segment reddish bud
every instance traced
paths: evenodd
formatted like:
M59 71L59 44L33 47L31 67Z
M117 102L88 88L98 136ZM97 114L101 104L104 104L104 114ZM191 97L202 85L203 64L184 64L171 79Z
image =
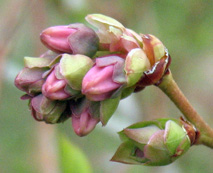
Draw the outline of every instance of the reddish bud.
M56 70L55 68L57 67L54 67L54 68L50 74L48 76L45 82L42 87L42 91L43 95L50 99L55 100L61 100L66 99L71 96L69 94L65 92L65 88L67 84L65 80L63 79L58 79L56 76Z
M112 55L106 57L98 58L97 57L95 66L90 69L84 77L83 79L82 86L82 93L86 95L90 100L97 101L101 101L111 97L111 96L125 81L125 77L123 72L124 60L120 57L116 55Z
M41 92L42 84L44 83L44 79L42 77L43 73L47 70L45 69L34 68L30 68L24 67L26 68L22 69L16 77L14 83L17 88L21 90L26 92L27 94L31 95L35 95L37 93Z
M72 126L75 133L79 136L84 136L90 133L95 127L98 122L99 124L100 118L99 119L100 114L100 106L99 102L93 102L88 100L84 97L74 101L74 100L69 103L71 103L70 106L72 113Z
M46 29L40 34L40 38L44 45L51 50L58 53L62 53L81 54L86 55L92 57L96 52L98 48L99 40L99 39L95 32L90 28L85 26L85 25L78 23L74 24L73 24L65 26L56 26L50 27Z
M69 27L67 26L54 26L46 29L40 34L40 38L43 44L48 48L53 51L58 52L63 52L72 53L72 51L68 42L68 37L76 32L78 30Z
M72 116L72 125L75 132L78 136L84 136L91 132L95 127L96 125L99 121L99 119L95 118L93 118L90 114L88 110L86 110L82 112L79 116L73 115Z

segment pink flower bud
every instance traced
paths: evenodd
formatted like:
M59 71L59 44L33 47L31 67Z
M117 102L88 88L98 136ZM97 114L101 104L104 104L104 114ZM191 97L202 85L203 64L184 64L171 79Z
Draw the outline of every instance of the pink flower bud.
M68 37L77 31L76 29L71 28L67 26L54 26L46 29L40 34L40 38L42 42L45 46L51 50L59 53L63 52L72 53L72 51L68 42Z
M70 107L72 114L72 126L75 133L79 136L84 136L90 133L95 127L98 122L99 124L100 118L100 103L98 102L93 102L88 100L84 97L81 98L77 100L72 100L70 103Z
M124 60L120 57L116 55L113 55L105 57L99 58L96 59L96 63L87 73L84 77L82 83L82 93L85 94L88 99L95 101L101 101L111 97L111 95L125 82L125 78L123 82L123 75L124 75L122 71L123 69Z
M55 100L61 100L66 99L71 96L69 94L65 92L65 88L67 84L65 80L63 79L58 79L56 76L56 67L58 66L55 66L51 73L48 76L45 82L42 87L42 91L43 95L50 99Z
M93 118L95 117L91 116L88 110L88 109L84 111L78 116L76 115L72 115L72 125L75 132L78 136L84 136L91 132L95 127L96 125L100 120L97 118Z
M57 53L62 53L81 54L86 55L90 57L92 57L96 52L98 48L99 44L99 39L96 33L90 28L85 26L85 25L78 23L74 24L72 24L65 26L56 26L50 27L45 30L40 34L40 38L44 45L51 50Z

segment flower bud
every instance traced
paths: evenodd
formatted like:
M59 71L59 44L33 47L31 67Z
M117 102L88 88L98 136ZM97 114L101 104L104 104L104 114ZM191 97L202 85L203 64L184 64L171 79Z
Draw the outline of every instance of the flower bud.
M60 61L59 66L59 72L69 85L70 87L76 90L81 90L82 82L83 78L85 75L93 65L93 61L88 57L87 56L78 54L76 55L63 54Z
M96 58L96 63L87 73L84 77L83 79L82 86L82 93L89 99L93 101L99 101L104 100L111 97L114 92L123 85L126 81L123 70L124 66L124 61L120 56L116 55L111 55L104 57Z
M72 125L75 132L78 136L84 136L88 134L94 129L96 125L100 120L92 117L88 111L89 110L85 110L79 115L72 115Z
M98 48L99 40L99 39L95 32L90 28L85 26L85 25L78 23L74 24L72 24L65 26L56 26L50 27L46 29L40 34L40 38L42 42L46 47L55 52L60 53L82 54L92 57L96 52Z
M149 60L143 50L139 48L135 48L137 49L132 49L128 54L125 61L125 65L124 69L126 74L128 87L131 86L135 85L140 79L143 75L143 72L150 68L150 64Z
M147 57L149 60L151 67L146 71L144 73L138 82L136 86L135 92L137 92L143 89L147 86L152 85L159 85L164 75L167 75L165 74L169 73L169 69L168 69L171 62L171 58L168 52L168 51L160 40L156 37L152 35L146 34L148 35L142 35L143 43L143 49L147 56Z
M75 101L71 101L70 108L71 106L72 114L72 126L75 133L79 136L84 136L90 133L95 127L98 122L99 124L100 118L99 119L100 114L99 112L100 106L101 105L97 102L92 102L86 99L87 98L82 98ZM93 108L95 105L95 109Z
M139 35L133 31L124 27L121 23L114 19L110 17L100 14L91 14L86 17L87 21L94 26L98 28L97 34L98 34L100 41L100 49L107 50L111 52L119 52L128 53L131 49L138 48L142 45L142 41Z
M156 37L152 35L148 34L144 35L145 34L141 34L142 36L143 44L143 48L145 52L146 53L148 58L149 58L151 66L152 65L154 65L154 63L158 61L162 58L164 57L166 50L166 49L162 42Z
M98 34L100 41L100 49L106 50L110 52L121 52L126 55L125 69L124 69L126 73L127 87L131 87L131 86L135 85L135 92L139 91L146 87L146 86L160 83L162 78L168 71L168 67L170 63L170 57L167 50L163 44L158 38L154 36L149 34L145 35L143 34L139 35L132 30L124 27L121 23L114 19L110 17L99 14L91 14L86 17L86 20L94 26L98 28L97 34Z
M85 97L81 97L81 98L73 100L70 101L70 108L72 112L72 125L75 132L78 136L84 136L88 134L95 128L96 124L100 122L101 120L102 125L105 126L113 114L115 112L120 100L120 96L112 99L107 99L103 101L91 101L89 100Z
M45 82L42 87L42 93L48 98L54 100L63 100L73 96L77 94L78 95L81 89L82 81L83 77L92 66L93 65L93 61L88 57L83 55L75 55L63 54L61 55L60 56L60 62L56 64L55 65L49 73L50 74L46 74L47 78Z
M14 83L17 88L21 90L26 92L28 94L32 96L36 94L37 93L41 92L41 89L44 82L44 79L42 77L43 73L47 70L46 69L36 68L28 68L26 67L20 71L18 75L16 76L15 81Z
M171 58L169 54L166 59L162 58L162 59L154 64L150 70L145 71L139 81L137 82L136 87L134 92L137 92L143 89L147 86L152 85L158 85L160 84L162 80L164 75L166 75L170 73L169 66L171 62Z
M114 161L131 164L140 164L152 166L157 166L166 165L171 163L185 153L194 142L189 139L191 139L188 135L188 131L184 128L185 121L179 120L161 119L157 119L159 120L153 121L143 122L137 123L126 128L120 132L120 137L125 141L118 149L112 159ZM192 130L196 130L193 128L189 128ZM191 134L197 134L189 132Z
M66 119L61 116L68 117L64 113L66 109L66 102L56 101L52 101L41 94L34 97L30 100L30 107L32 115L37 121L44 121L47 123L53 124L56 123L61 122L61 119Z
M52 100L62 100L66 99L70 97L69 92L68 94L65 90L65 88L67 84L65 80L63 79L58 79L56 75L56 69L58 66L57 64L50 73L47 78L45 82L42 87L42 94L46 97Z

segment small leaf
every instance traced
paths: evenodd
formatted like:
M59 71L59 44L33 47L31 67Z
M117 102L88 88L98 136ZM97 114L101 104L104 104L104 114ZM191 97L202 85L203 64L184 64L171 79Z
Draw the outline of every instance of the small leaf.
M100 102L98 101L99 102L95 101L90 101L89 111L93 118L99 118L100 116Z
M132 143L129 141L127 141L121 144L112 158L111 161L113 161L129 164L142 164L139 162L135 160L137 159L133 159L132 153L134 152L136 146Z
M24 57L24 61L25 67L32 68L39 67L37 68L42 68L47 67L45 68L50 68L54 65L60 61L61 55L57 55L59 56L51 57L53 56L41 57Z
M101 101L101 106L100 111L101 113L100 118L102 125L106 125L108 121L111 117L117 108L118 105L120 100L120 97L116 97L118 98L111 99L107 99L103 101Z
M131 86L133 87L124 88L122 91L121 95L121 99L123 99L129 96L134 92L135 88L135 86Z
M43 58L42 56L42 58L38 57L24 57L24 61L25 67L32 68L37 67L41 68L44 67L48 67L50 63L52 60L52 58L50 57Z

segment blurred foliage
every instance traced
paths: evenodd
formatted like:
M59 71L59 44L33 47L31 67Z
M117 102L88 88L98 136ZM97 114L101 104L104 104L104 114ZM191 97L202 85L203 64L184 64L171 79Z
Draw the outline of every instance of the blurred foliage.
M10 11L12 5L23 1L17 0L10 0L8 1L0 0L1 6L0 27L0 35L3 36L9 34L9 29L13 26L14 22L9 23L6 16L15 16L15 21L21 16L16 30L8 37L10 42L9 46L10 50L4 57L0 57L5 59L4 69L3 82L0 105L0 172L24 172L22 173L45 172L40 165L49 163L41 162L41 158L48 154L48 152L41 152L38 146L40 133L46 133L44 129L39 130L38 122L34 121L28 110L26 101L20 101L19 98L23 93L16 89L13 85L13 81L16 75L23 65L23 56L39 56L45 48L38 49L36 45L41 45L39 38L39 31L35 31L36 28L44 28L53 25L60 25L78 22L86 23L84 17L89 13L102 13L115 18L121 22L127 27L143 33L151 33L159 37L169 50L172 58L171 69L176 80L180 87L196 109L213 128L213 119L211 115L213 110L212 103L213 97L211 93L213 84L212 74L213 54L212 43L213 33L213 0L181 0L177 1L165 0L134 0L130 1L126 0L53 0L32 0L33 5L28 8L24 8L24 15L16 15L16 10ZM181 115L172 103L158 89L153 86L146 89L142 92L137 94L133 94L131 102L122 101L116 114L109 122L106 127L99 126L88 136L81 138L76 136L72 130L70 121L59 125L54 126L63 133L66 133L73 144L77 146L88 158L94 172L120 172L124 173L131 172L170 172L177 173L188 172L186 173L212 172L213 168L212 162L213 158L212 150L202 146L194 146L182 157L174 163L168 166L162 167L152 167L132 166L115 163L109 161L116 149L120 143L116 132L137 121L144 119L150 119L169 116L176 117ZM45 1L44 12L42 15L42 10L36 8ZM47 138L45 142L47 146L53 145ZM16 6L17 10L22 6ZM0 43L4 43L5 40L1 40ZM44 126L49 129L50 125ZM43 20L43 24L38 22Z
M77 172L84 173L89 173L93 172L90 170L92 170L88 161L86 157L82 151L76 146L71 143L63 134L59 134L58 140L59 150L59 155L58 159L60 162L62 172L67 173L79 173Z

